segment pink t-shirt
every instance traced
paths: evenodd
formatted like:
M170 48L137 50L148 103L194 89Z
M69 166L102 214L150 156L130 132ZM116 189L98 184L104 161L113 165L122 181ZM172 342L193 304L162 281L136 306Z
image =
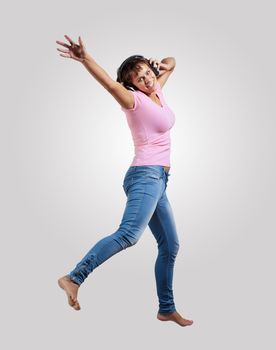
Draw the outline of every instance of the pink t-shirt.
M154 165L170 166L170 148L171 144L170 135L170 130L175 122L175 116L172 110L169 108L164 99L160 84L157 81L156 86L156 93L160 100L162 107L152 100L144 93L141 91L131 91L134 96L135 103L132 109L121 108L126 114L128 124L131 131L135 149L135 154L131 166Z

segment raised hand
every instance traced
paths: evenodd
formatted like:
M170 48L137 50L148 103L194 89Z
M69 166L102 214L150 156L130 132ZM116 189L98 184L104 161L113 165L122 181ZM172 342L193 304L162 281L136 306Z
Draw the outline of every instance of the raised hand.
M85 47L82 40L80 36L79 36L78 40L78 44L74 43L74 42L71 38L66 35L64 35L67 40L69 41L70 45L69 45L66 43L60 41L56 41L56 43L61 45L67 48L67 50L57 48L57 50L65 54L60 54L60 56L68 58L71 58L80 62L83 62L87 54Z
M169 65L165 63L159 61L159 60L151 58L149 58L149 60L150 64L154 64L152 65L157 68L159 72L159 76L160 76L165 73L165 72L169 70Z

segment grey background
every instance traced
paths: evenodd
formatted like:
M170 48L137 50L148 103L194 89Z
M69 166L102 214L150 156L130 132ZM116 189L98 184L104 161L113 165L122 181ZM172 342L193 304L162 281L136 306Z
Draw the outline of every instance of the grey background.
M173 348L206 349L275 349L273 330L275 322L275 237L275 9L272 1L239 1L152 2L64 1L55 2L25 1L1 5L1 181L1 304L2 341L5 349L63 349L88 348L110 349ZM133 156L132 140L124 114L115 100L78 62L60 57L55 40L64 40L64 33L75 39L81 34L88 51L115 80L117 68L126 57L136 53L160 59L169 56L175 56L177 66L163 90L167 102L176 114L176 122L172 132L172 165L167 192L173 208L181 245L175 268L174 285L177 310L185 316L194 320L193 327L182 328L172 323L163 323L156 320L157 301L153 271L157 250L153 237L148 228L137 245L117 255L93 272L79 291L79 299L83 310L76 312L67 305L65 294L57 286L56 280L71 269L97 240L117 230L125 204L122 181Z

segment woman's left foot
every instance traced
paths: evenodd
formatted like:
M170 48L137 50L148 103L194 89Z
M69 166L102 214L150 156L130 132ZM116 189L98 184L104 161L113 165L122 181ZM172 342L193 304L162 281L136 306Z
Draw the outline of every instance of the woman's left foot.
M191 320L185 319L176 311L174 312L162 314L160 313L157 314L157 319L159 319L161 321L173 321L177 323L178 324L183 327L185 326L189 326L193 324L193 321Z
M66 292L68 300L69 305L75 309L76 310L81 310L77 297L79 286L70 279L68 275L65 276L61 277L58 281L58 285Z

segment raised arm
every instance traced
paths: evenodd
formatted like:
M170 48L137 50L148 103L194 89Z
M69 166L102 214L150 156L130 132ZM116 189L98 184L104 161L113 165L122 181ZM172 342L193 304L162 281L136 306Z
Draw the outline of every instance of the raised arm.
M57 50L63 53L60 56L73 59L82 63L92 76L113 96L122 107L128 108L132 108L134 105L134 97L132 93L128 90L121 84L111 78L103 68L88 54L86 50L83 42L80 35L78 39L78 44L74 43L74 41L65 34L65 38L69 41L70 45L66 43L59 41L55 42L59 44L66 48L68 50L57 48Z

